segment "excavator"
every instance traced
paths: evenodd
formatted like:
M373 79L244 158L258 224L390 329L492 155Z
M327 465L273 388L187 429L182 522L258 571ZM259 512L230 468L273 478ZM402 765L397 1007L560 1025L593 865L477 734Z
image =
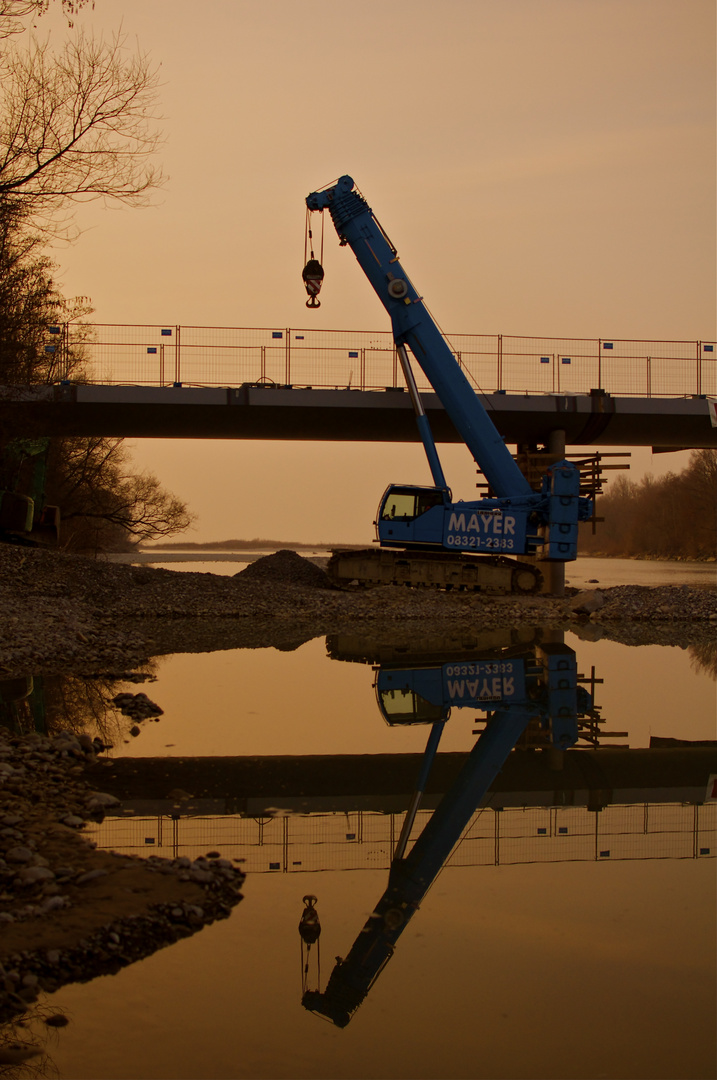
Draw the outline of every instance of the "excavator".
M396 249L350 176L342 176L337 182L306 197L307 214L328 211L343 247L348 244L390 317L395 344L433 480L433 486L389 485L380 502L375 523L379 548L333 552L326 570L338 585L407 584L501 592L533 593L540 589L543 577L535 563L521 562L514 556L528 556L541 561L573 561L577 556L578 523L591 518L592 500L580 495L579 468L564 459L547 468L540 491L534 491L516 463L419 294L402 267ZM409 348L490 486L491 497L455 502L446 480L408 356ZM313 308L323 277L314 266L304 280Z
M430 723L428 739L416 785L391 861L387 887L345 958L338 958L324 990L302 987L302 1006L340 1028L346 1027L391 958L401 936L468 825L475 810L486 801L489 789L511 752L530 724L541 731L544 746L559 756L579 740L579 718L593 710L593 698L579 683L575 652L560 642L545 642L530 650L506 649L487 658L458 656L439 665L393 665L378 670L376 686L379 707L388 723ZM442 733L452 708L476 708L486 712L486 723L457 778L406 855L412 831Z

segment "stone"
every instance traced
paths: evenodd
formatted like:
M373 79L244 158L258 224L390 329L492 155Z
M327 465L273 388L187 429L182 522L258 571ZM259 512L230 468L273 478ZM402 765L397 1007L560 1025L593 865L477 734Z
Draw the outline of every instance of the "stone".
M100 868L86 872L75 879L75 884L80 885L84 885L101 877L108 875L108 870Z
M579 593L569 601L569 607L574 613L590 615L603 607L605 603L605 599L603 593L598 590L590 590Z
M31 862L34 858L34 854L29 848L22 846L17 846L10 849L6 852L5 857L8 861L18 863L26 863Z
M92 809L105 808L119 805L120 800L109 793L95 792L90 797L88 801L88 806Z
M54 873L47 867L39 866L33 866L29 867L24 867L18 872L17 877L23 885L29 885L45 881L53 881L55 877Z

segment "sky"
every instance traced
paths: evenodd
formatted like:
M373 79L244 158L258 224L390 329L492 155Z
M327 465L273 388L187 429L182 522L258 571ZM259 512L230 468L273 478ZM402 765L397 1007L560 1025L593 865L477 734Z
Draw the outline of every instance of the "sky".
M348 248L340 249L331 225L327 227L321 309L307 312L302 281L305 195L346 173L352 175L400 251L404 267L447 332L710 341L715 335L715 9L713 0L362 0L361 4L304 5L292 0L204 0L99 0L75 25L108 36L120 30L159 66L162 144L158 158L169 179L145 210L84 203L77 209L78 241L54 251L65 296L90 296L99 323L388 330L388 318ZM389 482L429 483L430 477L421 446L159 440L129 443L135 466L153 473L197 515L188 540L267 537L308 542L368 542L379 497ZM462 447L447 447L440 452L455 497L474 498L475 466ZM689 455L655 455L633 451L633 477L680 468ZM38 21L38 32L59 43L69 31L56 11Z

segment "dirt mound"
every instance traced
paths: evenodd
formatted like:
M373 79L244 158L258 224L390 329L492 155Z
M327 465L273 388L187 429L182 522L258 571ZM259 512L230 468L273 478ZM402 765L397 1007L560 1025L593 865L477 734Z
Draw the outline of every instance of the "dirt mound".
M326 572L309 560L288 549L283 549L261 558L249 564L234 577L249 580L299 585L316 588L332 588L331 584Z

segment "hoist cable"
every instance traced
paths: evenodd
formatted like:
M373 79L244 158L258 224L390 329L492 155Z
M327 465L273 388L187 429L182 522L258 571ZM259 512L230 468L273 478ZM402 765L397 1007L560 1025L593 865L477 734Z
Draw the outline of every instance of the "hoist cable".
M311 225L311 217L312 211L307 208L306 215L304 253L304 263L315 259L315 255L313 247L313 233ZM324 213L320 210L321 218L320 257L318 261L323 266L324 242Z
M311 212L307 207L306 211L305 226L304 257L304 263L305 265L308 261L307 255L310 250L310 258L314 258L313 250L311 224Z

